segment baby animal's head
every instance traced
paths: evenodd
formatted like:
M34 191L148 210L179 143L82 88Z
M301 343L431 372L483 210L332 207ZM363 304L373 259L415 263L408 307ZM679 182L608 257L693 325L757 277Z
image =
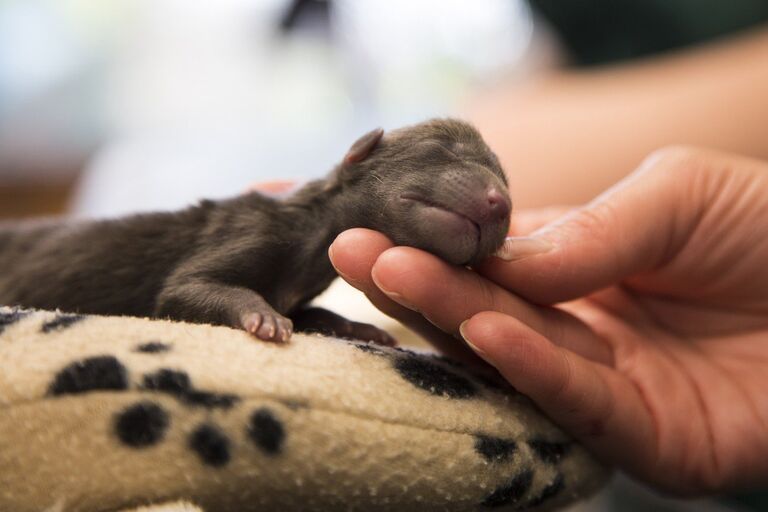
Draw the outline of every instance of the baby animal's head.
M379 129L368 133L355 142L336 171L332 183L347 191L354 188L361 192L357 215L367 216L365 224L388 235L396 244L416 247L430 252L453 264L473 264L493 253L503 242L509 228L511 205L506 178L497 158L474 128L465 122L452 119L436 119L385 133Z

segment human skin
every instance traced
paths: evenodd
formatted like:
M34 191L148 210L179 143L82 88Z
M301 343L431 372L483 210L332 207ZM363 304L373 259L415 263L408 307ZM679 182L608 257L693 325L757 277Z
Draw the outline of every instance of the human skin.
M463 116L475 124L508 171L517 208L539 207L552 204L582 204L624 177L648 154L656 148L683 143L717 148L768 160L768 148L764 135L768 129L768 69L765 64L768 53L768 30L761 30L668 54L621 64L578 70L567 69L539 73L526 80L506 80L476 92L464 108Z
M605 461L662 490L684 495L701 495L768 484L768 401L764 393L768 380L768 163L700 149L674 148L655 153L635 173L587 205L563 215L559 211L514 213L513 234L522 235L545 224L533 233L510 241L507 254L513 261L490 258L473 270L447 264L427 253L409 247L395 247L380 233L356 228L341 234L329 249L331 259L340 276L365 293L378 308L404 322L438 346L460 356L468 348L497 369L515 388L531 397L546 414Z

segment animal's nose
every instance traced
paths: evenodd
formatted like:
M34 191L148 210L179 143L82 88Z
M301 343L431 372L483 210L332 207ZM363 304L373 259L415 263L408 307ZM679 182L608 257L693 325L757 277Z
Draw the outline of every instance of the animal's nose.
M495 187L491 187L487 193L487 199L489 211L489 217L498 220L504 220L510 215L511 205L509 198Z

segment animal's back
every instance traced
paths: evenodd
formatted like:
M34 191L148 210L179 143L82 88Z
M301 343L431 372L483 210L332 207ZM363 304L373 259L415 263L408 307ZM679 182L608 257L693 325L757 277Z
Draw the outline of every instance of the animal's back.
M25 225L8 225L0 227L0 304L17 304L33 307L90 313L148 316L152 314L157 294L167 275L184 255L194 249L198 234L206 222L207 208L202 205L179 212L143 214L114 220L76 222L56 221Z

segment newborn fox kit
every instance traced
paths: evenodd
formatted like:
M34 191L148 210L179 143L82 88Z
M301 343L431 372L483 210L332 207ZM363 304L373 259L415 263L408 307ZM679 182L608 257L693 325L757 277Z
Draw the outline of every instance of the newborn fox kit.
M30 224L11 224L0 226L0 303L82 313L145 316L222 325L243 329L263 340L287 341L295 328L352 337L390 344L389 337L371 326L348 321L338 315L306 305L337 277L326 251L339 232L361 226L382 232L396 244L424 249L453 264L470 265L491 254L502 244L508 229L511 205L506 179L498 161L473 127L456 119L433 120L385 133L379 128L360 137L326 178L311 182L283 201L254 193L219 201L205 200L181 211L141 214L115 219L78 222L58 221Z

